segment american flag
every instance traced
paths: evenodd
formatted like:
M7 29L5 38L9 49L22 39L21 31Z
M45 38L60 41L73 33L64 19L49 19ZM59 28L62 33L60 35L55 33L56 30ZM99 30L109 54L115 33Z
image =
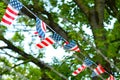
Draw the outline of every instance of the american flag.
M5 26L10 26L15 18L16 18L19 12L19 11L22 7L22 3L21 3L17 0L10 0L10 2L7 7L6 11L1 21L1 24Z
M71 74L74 76L75 76L79 74L81 72L87 68L88 67L84 64L81 65L83 66L81 66Z
M105 80L116 80L114 76L113 75L109 75L111 76L107 79Z
M41 38L45 38L46 26L46 24L41 20L37 17L36 20L36 28L37 32L35 33L38 33Z
M74 76L75 76L79 74L79 73L83 71L88 67L90 67L93 63L94 62L89 59L87 57L84 61L84 62L81 67L80 67L71 74Z
M94 77L103 73L106 72L105 70L101 65L100 63L93 71L91 76Z
M43 48L50 45L54 44L54 43L59 41L64 39L58 34L54 33L55 34L48 36L50 37L47 37L39 43L35 45L38 46L36 47Z
M67 50L72 50L73 51L80 52L80 50L76 43L74 42L76 41L71 40L73 41L68 42L70 43L64 45L63 48Z

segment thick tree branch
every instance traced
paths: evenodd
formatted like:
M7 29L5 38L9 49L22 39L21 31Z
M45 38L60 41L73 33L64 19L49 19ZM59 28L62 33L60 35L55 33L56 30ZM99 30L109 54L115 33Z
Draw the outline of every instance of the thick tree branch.
M0 49L4 49L9 47L7 46L4 46L0 47Z
M98 24L102 26L103 26L104 16L104 12L105 4L105 0L95 0L95 11L97 12L98 20L99 23Z
M85 6L83 1L81 0L73 0L83 12L87 17L89 14L89 10L87 6Z

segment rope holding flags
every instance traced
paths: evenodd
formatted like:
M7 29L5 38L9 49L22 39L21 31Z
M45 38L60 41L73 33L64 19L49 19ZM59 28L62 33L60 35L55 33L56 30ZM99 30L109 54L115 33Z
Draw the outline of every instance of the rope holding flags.
M1 24L5 26L10 26L14 20L17 16L19 12L19 11L22 7L22 3L21 3L17 0L10 0L10 2L7 7L6 11L2 19Z

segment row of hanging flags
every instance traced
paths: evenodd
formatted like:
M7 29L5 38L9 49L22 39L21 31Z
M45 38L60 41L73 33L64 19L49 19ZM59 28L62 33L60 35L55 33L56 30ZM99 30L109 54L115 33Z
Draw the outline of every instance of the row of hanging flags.
M55 43L59 41L65 41L64 46L63 44L63 48L66 50L70 50L73 51L80 52L80 50L78 46L74 40L69 41L71 42L66 42L65 39L58 34L54 32L53 34L47 37L46 36L46 25L42 20L37 17L36 18L36 30L35 34L38 34L40 38L41 36L42 40L41 42L36 44L37 47L41 49L42 48L46 47ZM22 9L23 5L22 3L17 0L10 0L10 1L8 5L5 13L1 21L1 24L5 26L10 26L18 15L19 11ZM93 65L93 61L88 58L84 58L86 59L84 60L82 65L80 66L82 67L80 67L71 74L74 76L76 76L83 71L88 67L91 67L89 66ZM91 77L94 77L101 74L106 72L106 70L99 64L93 71ZM115 77L114 76L110 74L109 78L105 80L115 80Z

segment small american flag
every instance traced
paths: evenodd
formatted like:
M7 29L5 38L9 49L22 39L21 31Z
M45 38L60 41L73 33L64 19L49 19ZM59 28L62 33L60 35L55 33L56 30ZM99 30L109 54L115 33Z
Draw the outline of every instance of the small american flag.
M59 35L55 33L52 35L51 35L40 42L41 43L36 44L37 47L42 48L43 48L50 45L54 44L54 43L59 41L64 39Z
M68 50L77 51L75 52L80 52L80 50L76 43L74 42L76 41L71 40L73 41L69 41L71 42L63 46L64 49Z
M37 32L35 33L38 33L41 38L45 38L46 26L46 24L41 20L37 17L36 20L36 28Z
M19 11L22 7L22 3L21 3L17 0L10 0L10 2L7 7L6 11L1 21L1 24L5 26L10 26L15 18L16 18L19 12Z
M74 76L75 76L79 74L79 73L83 71L88 67L90 67L93 63L93 61L89 60L91 59L85 58L84 62L81 67L80 67L71 74Z
M79 74L79 73L83 71L88 67L84 64L83 63L81 67L80 67L71 74L74 76L75 76Z
M104 68L99 64L93 71L91 76L94 77L103 73L106 72Z
M114 76L113 75L109 75L111 76L107 79L105 80L116 80Z

